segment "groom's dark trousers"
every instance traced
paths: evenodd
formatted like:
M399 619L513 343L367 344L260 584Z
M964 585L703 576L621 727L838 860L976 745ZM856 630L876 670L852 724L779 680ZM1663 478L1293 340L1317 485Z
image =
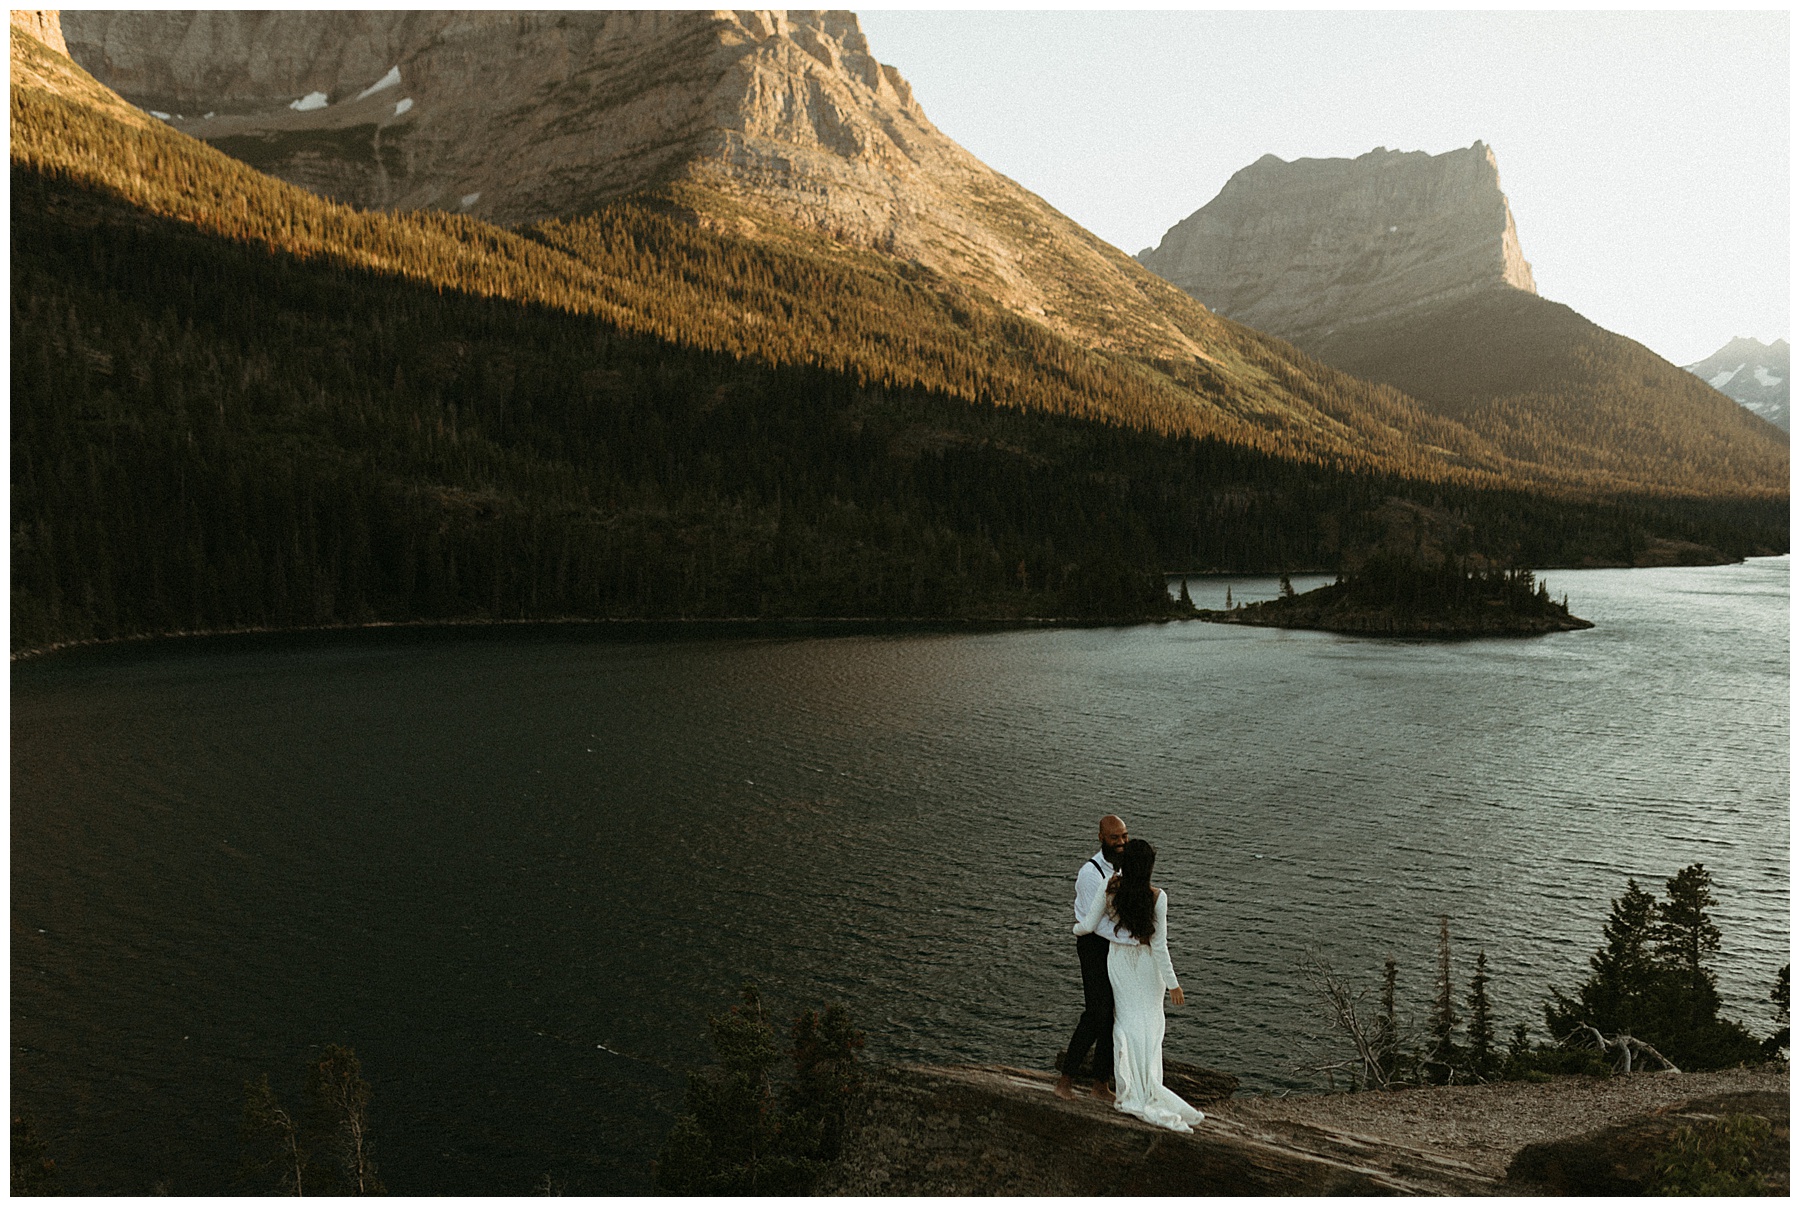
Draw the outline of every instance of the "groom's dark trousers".
M1114 999L1107 967L1110 942L1096 933L1077 937L1077 948L1082 976L1085 1007L1069 1045L1063 1068L1064 1074L1076 1075L1091 1045L1094 1049L1093 1076L1096 1081L1111 1080L1114 1063L1113 1035Z

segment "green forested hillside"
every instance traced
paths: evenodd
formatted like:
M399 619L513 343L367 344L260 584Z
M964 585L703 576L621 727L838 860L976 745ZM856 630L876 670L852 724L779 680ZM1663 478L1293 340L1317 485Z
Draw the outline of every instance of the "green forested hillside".
M1577 502L1496 487L1491 473L1440 468L1410 476L1374 457L1283 456L1230 434L1163 434L1148 402L1162 387L1125 366L1043 343L1039 331L907 286L901 267L870 274L719 240L648 204L521 236L456 217L356 213L267 179L128 110L62 59L14 31L12 299L13 648L145 633L415 619L637 616L1152 616L1166 610L1162 570L1330 567L1355 549L1393 539L1396 510L1429 517L1461 550L1512 563L1629 562L1647 537L1693 540L1735 554L1786 549L1785 507L1773 502L1649 499ZM760 347L743 344L759 324L726 320L749 299L789 333ZM1270 355L1268 376L1302 390L1310 370Z

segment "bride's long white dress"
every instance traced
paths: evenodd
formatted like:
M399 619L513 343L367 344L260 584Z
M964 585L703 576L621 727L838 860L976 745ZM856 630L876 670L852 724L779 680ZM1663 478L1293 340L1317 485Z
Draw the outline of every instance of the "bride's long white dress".
M1108 971L1115 1002L1113 1042L1116 1108L1153 1124L1185 1133L1204 1118L1204 1114L1164 1087L1162 1046L1165 1032L1164 998L1166 990L1179 987L1167 946L1167 891L1158 891L1155 907L1155 931L1151 943L1112 941L1108 954ZM1073 929L1077 935L1094 932L1109 905L1108 893L1097 893L1087 917Z

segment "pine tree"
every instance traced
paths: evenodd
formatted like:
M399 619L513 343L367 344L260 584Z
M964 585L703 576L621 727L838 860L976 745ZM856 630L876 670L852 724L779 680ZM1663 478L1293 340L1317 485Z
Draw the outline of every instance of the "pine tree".
M841 1005L797 1014L790 1033L796 1080L778 1094L773 1074L782 1054L754 984L743 985L741 1004L708 1019L717 1066L690 1072L686 1114L678 1118L654 1170L654 1185L659 1192L682 1195L790 1195L807 1193L824 1162L838 1155L850 1107L864 1081L857 1055L865 1042Z
M1454 1008L1454 985L1452 977L1449 927L1447 915L1440 915L1440 922L1438 970L1435 988L1435 1000L1430 1022L1431 1048L1427 1058L1430 1080L1436 1084L1447 1084L1453 1079L1463 1063L1463 1057L1455 1038L1457 1028L1461 1021Z
M1468 1064L1471 1075L1482 1081L1492 1080L1498 1072L1498 1062L1494 1047L1495 1037L1488 994L1487 957L1484 948L1478 952L1475 973L1471 980L1468 1002Z
M655 1182L659 1191L675 1194L791 1194L804 1192L810 1173L785 1150L784 1119L777 1105L772 1071L782 1055L754 984L743 985L741 1004L709 1019L712 1044L719 1065L690 1073L687 1100L689 1113L678 1119L656 1171Z
M1789 1016L1790 994L1790 965L1784 964L1769 995L1769 999L1775 1007L1775 1020L1778 1025L1777 1031L1763 1042L1764 1055L1771 1059L1779 1058L1783 1050L1789 1048L1790 1038Z
M1390 953L1385 962L1379 1012L1376 1025L1376 1050L1384 1079L1391 1081L1398 1075L1398 1046L1399 1040L1396 1004L1397 962Z
M1547 1027L1554 1038L1563 1039L1577 1023L1586 1023L1608 1034L1633 1033L1652 1020L1657 1006L1659 976L1652 951L1656 914L1656 899L1630 879L1624 894L1612 902L1610 915L1603 927L1604 944L1589 960L1591 975L1571 999L1559 989L1552 988L1552 999L1545 1007Z
M1716 903L1711 892L1711 877L1698 862L1680 871L1666 883L1667 898L1657 906L1657 920L1653 930L1655 959L1668 971L1677 995L1677 1015L1692 1027L1715 1015L1719 1004L1715 977L1707 963L1719 952L1721 937L1708 912Z
M1528 1027L1522 1022L1514 1025L1509 1038L1503 1077L1510 1080L1523 1077L1529 1067L1531 1052Z
M1625 895L1616 901L1603 933L1607 942L1590 960L1591 975L1572 998L1556 988L1545 1008L1546 1024L1559 1041L1585 1023L1608 1035L1627 1034L1650 1044L1683 1069L1719 1068L1758 1058L1762 1047L1739 1022L1718 1017L1720 1001L1708 960L1719 951L1720 934L1707 912L1713 904L1710 879L1703 866L1695 863L1667 881L1668 898L1660 904L1630 880Z
M815 1132L806 1142L821 1160L838 1157L850 1107L863 1087L863 1072L856 1054L865 1046L865 1035L853 1027L846 1007L833 1003L820 1010L804 1010L795 1016L791 1031L795 1080L784 1096L791 1126L807 1126Z

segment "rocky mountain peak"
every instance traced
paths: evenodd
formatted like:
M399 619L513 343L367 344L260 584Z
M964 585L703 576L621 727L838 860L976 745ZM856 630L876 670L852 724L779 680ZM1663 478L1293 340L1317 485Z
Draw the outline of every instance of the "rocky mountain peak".
M73 12L67 24L74 58L126 98L274 173L354 204L387 208L448 208L514 224L572 212L605 197L661 183L695 165L725 174L833 174L812 155L893 171L914 161L916 145L935 136L899 73L873 59L854 15L841 12L558 11L554 12L203 11Z
M1412 307L1484 288L1505 287L1536 293L1490 146L1478 141L1466 148L1438 155L1377 148L1353 159L1300 159L1290 162L1268 154L1235 174L1214 200L1166 232L1159 246L1141 251L1139 261L1221 313L1288 338L1303 339L1342 325L1391 315Z
M11 25L24 31L42 42L51 49L66 55L69 53L60 24L60 10L11 10Z
M1034 195L985 166L932 125L899 72L875 59L855 15L838 11L227 11L69 12L64 25L75 60L134 104L272 175L367 209L447 209L511 226L583 214L609 200L643 190L693 185L695 220L749 236L767 233L769 216L846 244L898 255L1089 346L1186 359L1204 354L1190 332L1212 318Z
M1684 367L1733 400L1785 431L1790 425L1789 404L1790 350L1787 340L1778 339L1769 344L1751 337L1735 337L1715 353L1701 361Z

